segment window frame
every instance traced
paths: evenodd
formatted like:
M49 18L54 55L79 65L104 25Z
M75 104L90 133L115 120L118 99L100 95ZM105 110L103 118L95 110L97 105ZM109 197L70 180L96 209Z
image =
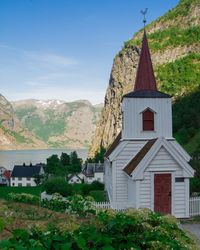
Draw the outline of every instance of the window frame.
M141 124L142 128L142 132L155 132L156 123L155 122L155 118L156 112L150 108L149 107L147 108L141 112L141 122L142 120ZM145 128L145 121L147 122L151 122L149 121L153 122L153 129L151 129ZM144 116L146 112L151 112L150 114L153 116L152 119L145 118Z

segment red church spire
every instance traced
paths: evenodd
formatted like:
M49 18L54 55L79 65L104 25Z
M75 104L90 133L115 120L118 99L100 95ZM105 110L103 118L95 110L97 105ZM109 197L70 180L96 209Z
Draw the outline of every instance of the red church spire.
M147 37L145 29L142 43L142 47L140 56L138 68L136 78L135 84L134 91L143 90L157 90L156 82L152 64L151 57L149 49Z

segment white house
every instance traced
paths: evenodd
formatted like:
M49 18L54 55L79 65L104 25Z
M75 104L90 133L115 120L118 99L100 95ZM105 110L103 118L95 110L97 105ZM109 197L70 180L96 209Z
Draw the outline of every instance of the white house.
M144 32L142 46L135 84L134 91L123 96L122 105L122 112L123 116L122 125L122 130L108 150L105 155L105 184L110 202L126 202L131 204L136 208L148 208L154 211L164 214L171 214L179 218L185 218L189 217L189 178L193 177L194 171L188 163L191 158L183 148L177 143L172 134L172 101L170 96L157 90L156 82L149 50L146 32Z
M85 177L83 173L79 173L77 174L73 174L69 176L68 177L68 183L71 184L79 184L83 182L84 178Z
M24 164L25 165L15 165L12 172L11 177L11 186L31 186L31 187L36 186L35 177L36 176L45 174L44 173L43 164L39 164L33 165L32 164L28 165L28 166Z
M100 163L87 163L87 164L83 170L82 172L84 175L84 179L85 183L91 184L94 181L98 181L102 183L104 183L104 164Z

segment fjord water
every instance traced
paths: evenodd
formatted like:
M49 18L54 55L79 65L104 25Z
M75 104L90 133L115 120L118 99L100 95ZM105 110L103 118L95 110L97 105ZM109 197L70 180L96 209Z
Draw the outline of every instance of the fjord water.
M42 150L4 150L6 151L1 150L0 153L0 166L3 166L10 170L13 169L14 165L22 165L23 163L28 164L33 163L31 164L42 163L46 163L46 159L51 156L51 155L56 154L60 157L60 156L62 152L70 154L70 152L75 151L77 152L78 156L84 160L86 159L87 155L87 149L76 149L78 150L70 149L46 149Z

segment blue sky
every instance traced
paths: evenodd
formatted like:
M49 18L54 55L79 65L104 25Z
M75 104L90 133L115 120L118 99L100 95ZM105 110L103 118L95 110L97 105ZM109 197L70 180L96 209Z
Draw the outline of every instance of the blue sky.
M10 101L30 98L39 99L59 99L69 101L80 99L87 99L95 104L103 102L106 89L108 85L109 78L114 56L116 55L123 45L123 42L129 40L137 30L142 27L142 17L140 13L141 9L149 8L147 19L150 22L158 17L162 15L177 4L179 0L169 0L165 1L161 0L106 0L0 0L0 93L4 95Z

